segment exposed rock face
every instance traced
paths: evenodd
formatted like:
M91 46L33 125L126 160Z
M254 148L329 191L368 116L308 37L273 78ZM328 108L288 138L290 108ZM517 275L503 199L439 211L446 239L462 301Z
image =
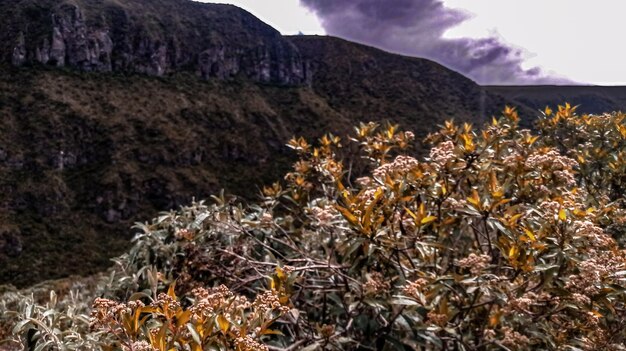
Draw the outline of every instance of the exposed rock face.
M71 2L64 0L36 0L12 5L18 8L16 17L6 21L0 18L0 30L13 46L8 48L3 42L5 59L14 65L37 64L74 68L86 71L110 72L114 71L144 73L150 75L160 76L182 71L192 72L203 78L229 79L241 75L256 81L289 85L308 84L311 79L310 68L300 55L297 48L272 28L263 23L250 14L234 6L196 3L188 0L84 0ZM4 11L9 5L0 4L0 12Z

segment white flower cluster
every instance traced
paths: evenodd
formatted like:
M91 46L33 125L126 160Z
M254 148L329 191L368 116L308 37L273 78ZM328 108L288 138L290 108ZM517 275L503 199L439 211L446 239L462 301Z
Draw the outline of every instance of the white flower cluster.
M392 176L396 174L404 175L419 165L419 163L415 158L408 156L401 155L397 156L393 162L385 164L379 167L373 171L373 177L380 179L385 179L386 175Z
M431 149L430 154L430 160L437 166L442 167L446 165L447 163L455 158L454 149L455 151L455 144L451 141L444 141L435 147Z
M562 155L555 149L551 149L544 153L537 152L529 156L525 163L525 166L530 169L543 169L545 168L559 170L565 170L573 168L579 165L577 161L568 157Z

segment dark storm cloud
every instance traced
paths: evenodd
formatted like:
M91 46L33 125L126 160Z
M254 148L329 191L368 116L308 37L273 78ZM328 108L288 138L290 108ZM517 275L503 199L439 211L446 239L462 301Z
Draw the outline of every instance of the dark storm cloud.
M328 34L371 45L402 54L429 58L460 72L482 84L535 84L568 83L563 79L545 75L538 67L526 70L522 69L523 51L502 42L499 38L491 37L477 39L469 38L451 39L443 38L444 33L449 29L461 23L470 17L467 13L445 7L441 0L301 0L301 3L316 13Z

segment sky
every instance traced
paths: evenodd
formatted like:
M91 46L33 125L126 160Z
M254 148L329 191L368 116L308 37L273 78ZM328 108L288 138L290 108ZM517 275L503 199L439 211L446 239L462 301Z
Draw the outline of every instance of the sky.
M626 1L620 0L359 0L203 0L207 2L231 3L249 11L284 34L327 34L370 45L392 52L434 60L471 78L481 84L575 84L626 85L626 48L623 37L626 32L623 26L623 15L626 11Z

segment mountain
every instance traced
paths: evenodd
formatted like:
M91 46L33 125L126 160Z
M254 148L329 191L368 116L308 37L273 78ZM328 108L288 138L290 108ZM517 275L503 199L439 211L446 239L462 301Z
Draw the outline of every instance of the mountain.
M322 36L296 36L290 38L299 49L304 58L310 61L315 73L311 88L340 112L370 120L388 119L400 123L420 135L426 135L448 118L479 122L501 111L507 100L495 94L490 93L466 77L430 60L390 54L375 48L353 43L342 39Z
M260 186L279 180L294 158L284 145L294 134L314 138L328 131L344 135L361 121L393 121L416 133L419 139L449 118L479 123L510 101L431 61L389 54L380 50L331 37L284 37L245 11L232 6L196 3L184 0L0 0L0 186L0 282L25 286L45 279L96 272L110 265L110 258L122 252L129 244L132 223L154 217L158 211L167 210L225 189L244 198L255 198ZM426 153L418 141L415 152ZM532 115L533 111L522 108L523 114Z
M60 67L71 67L89 71L108 72L112 71L144 73L159 76L174 72L187 71L192 72L204 78L216 77L221 78L243 75L257 81L287 84L305 83L308 77L307 67L292 44L281 36L279 32L255 18L249 13L231 5L208 5L196 2L175 0L104 0L3 0L0 4L0 48L2 60L18 65L42 64Z
M510 100L514 105L523 106L532 110L542 110L547 106L553 106L557 103L569 102L574 105L580 105L579 110L582 113L599 114L611 111L626 111L626 87L620 86L551 86L490 86L485 88L491 92L503 96Z

